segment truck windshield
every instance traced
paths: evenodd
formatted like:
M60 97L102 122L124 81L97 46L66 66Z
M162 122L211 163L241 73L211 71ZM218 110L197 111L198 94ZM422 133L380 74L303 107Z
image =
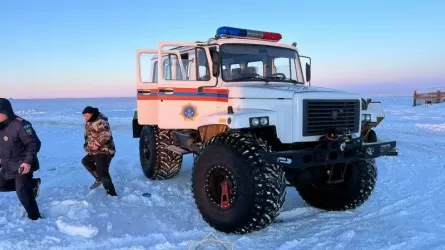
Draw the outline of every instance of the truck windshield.
M278 81L305 84L300 71L300 67L297 52L294 50L285 48L263 45L241 44L223 44L220 48L222 73L222 79L229 82L238 81Z

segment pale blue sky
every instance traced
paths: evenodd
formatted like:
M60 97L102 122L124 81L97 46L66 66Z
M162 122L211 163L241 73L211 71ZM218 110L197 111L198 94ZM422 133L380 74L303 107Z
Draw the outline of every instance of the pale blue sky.
M415 86L430 87L445 86L445 1L416 1L412 0L398 1L266 1L182 1L178 0L160 1L48 1L0 1L0 95L11 97L120 96L131 96L135 94L135 53L137 49L156 47L159 40L186 41L206 40L215 34L217 27L228 26L276 32L283 34L282 42L290 44L296 41L302 54L311 56L313 60L313 85L356 89L360 91L378 92L383 89L378 85L386 86L388 93L411 92Z

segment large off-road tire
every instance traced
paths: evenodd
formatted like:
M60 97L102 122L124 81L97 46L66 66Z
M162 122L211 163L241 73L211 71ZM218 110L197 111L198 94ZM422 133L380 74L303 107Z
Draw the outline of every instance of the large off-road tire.
M296 186L297 190L302 198L310 205L314 207L330 211L341 211L356 208L363 204L373 192L377 177L377 170L375 164L375 160L371 159L372 160L365 160L354 163L347 166L344 179L344 182L333 184L327 184L326 181L329 178L326 172L329 168L321 167L312 172L311 182L305 182Z
M173 142L170 136L171 130L160 129L156 126L144 126L141 131L139 146L140 161L143 172L146 177L153 180L160 180L172 178L178 174L181 168L183 159L182 155L173 152L167 149L167 146L172 145Z
M196 160L192 175L192 191L198 208L204 220L217 230L228 233L236 233L243 234L264 228L273 222L280 212L285 200L285 177L283 169L274 164L270 165L264 162L262 155L270 150L266 142L252 135L233 132L224 132L212 138L204 144L202 150ZM224 179L227 183L227 196L222 199Z

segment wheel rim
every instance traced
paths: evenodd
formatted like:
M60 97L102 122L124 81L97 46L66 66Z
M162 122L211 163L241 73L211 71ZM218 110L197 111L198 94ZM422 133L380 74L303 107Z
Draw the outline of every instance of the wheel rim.
M234 203L236 196L236 184L233 173L227 168L223 166L219 165L215 165L207 171L205 184L205 188L208 199L217 207L221 209L228 209L232 207Z

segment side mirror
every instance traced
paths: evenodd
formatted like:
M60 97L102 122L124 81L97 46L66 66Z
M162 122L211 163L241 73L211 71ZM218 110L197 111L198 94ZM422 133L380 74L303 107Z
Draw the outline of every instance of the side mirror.
M311 78L311 65L307 63L306 62L306 66L305 64L306 68L305 70L306 76L306 82L310 82Z
M213 52L212 63L212 75L215 77L219 77L220 69L219 58L220 60L220 55L218 51L214 51L216 52Z

